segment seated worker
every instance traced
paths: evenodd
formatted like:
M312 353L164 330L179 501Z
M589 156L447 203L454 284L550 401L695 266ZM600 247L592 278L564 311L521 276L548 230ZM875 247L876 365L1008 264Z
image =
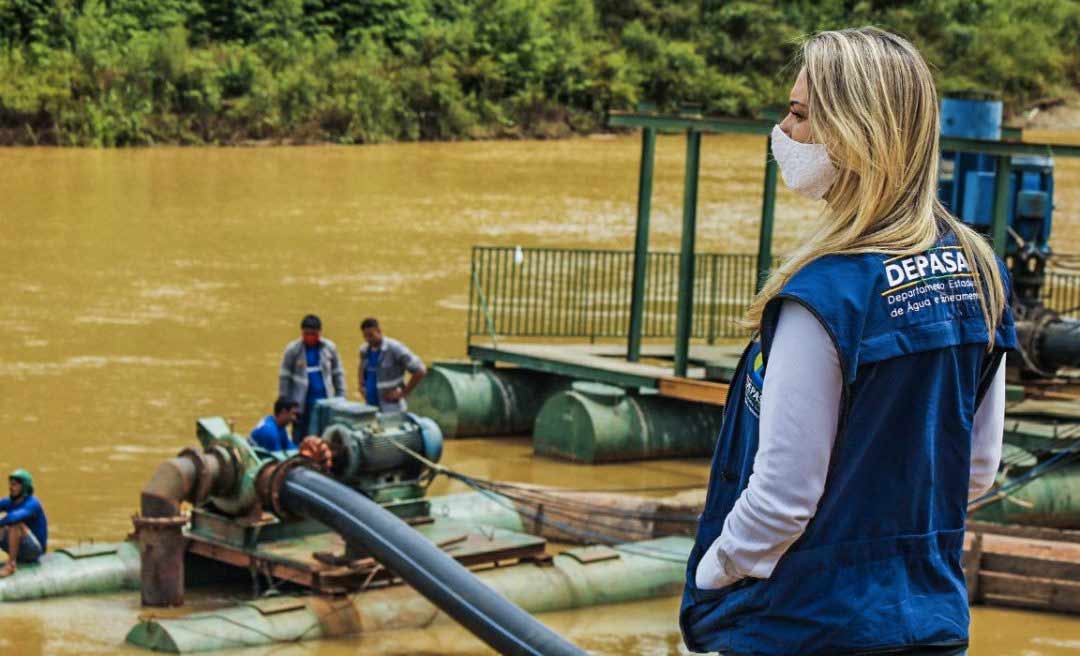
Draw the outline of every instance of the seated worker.
M38 561L46 549L48 533L47 521L44 510L34 493L33 481L30 473L23 469L18 469L9 476L9 498L0 499L0 513L6 513L0 519L0 549L8 554L8 561L0 570L0 579L14 574L19 563L33 563Z
M300 403L280 396L275 402L273 408L273 414L268 416L251 432L249 441L254 445L272 452L294 450L295 446L290 440L287 428L297 420Z
M366 343L360 348L359 385L367 404L377 407L384 413L403 412L407 409L406 398L426 374L426 369L422 361L401 342L384 336L376 318L365 318L360 326ZM405 372L410 374L409 381L405 381Z

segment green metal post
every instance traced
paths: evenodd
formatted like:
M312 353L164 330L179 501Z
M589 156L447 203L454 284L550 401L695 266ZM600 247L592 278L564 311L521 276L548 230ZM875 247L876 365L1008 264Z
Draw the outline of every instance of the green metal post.
M639 178L639 189L633 267L627 358L630 362L638 361L640 357L645 288L646 269L648 252L648 240L656 134L655 128L648 127L642 130L642 149Z
M685 377L688 369L689 347L692 327L696 222L701 133L690 129L687 134L687 149L685 167L683 219L679 273L674 372L676 376Z
M771 247L773 232L775 208L775 198L777 178L777 165L771 150L771 137L766 137L766 154L764 184L757 262L757 275L755 291L759 291L767 278L771 267L772 255Z
M995 195L993 208L992 235L992 241L995 252L999 257L1004 257L1007 243L1008 213L1008 200L1009 182L1011 171L1011 157L1006 154L997 156L997 169L995 179Z

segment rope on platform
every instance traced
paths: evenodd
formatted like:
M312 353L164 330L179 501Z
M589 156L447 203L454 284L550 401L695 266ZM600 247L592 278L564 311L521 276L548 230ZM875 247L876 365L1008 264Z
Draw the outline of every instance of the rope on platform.
M968 503L968 511L972 512L1001 501L1014 495L1023 487L1040 477L1076 460L1080 455L1080 437L1044 462L1038 464L1022 475ZM1080 427L1074 427L1073 432L1080 431Z
M579 538L587 542L608 546L633 554L680 564L685 563L685 557L673 554L664 550L633 543L633 540L622 540L614 538L609 534L577 527L566 523L551 519L546 508L544 513L531 513L514 505L512 501L505 496L482 487L473 488L488 497L494 502L528 518L536 524L546 525L556 529L565 534ZM642 535L643 539L653 538L653 535ZM458 479L471 486L469 481ZM620 530L627 534L625 529Z
M638 519L693 524L698 522L697 514L623 511L605 506L553 496L536 489L474 477L434 462L390 437L391 443L435 472L463 483L498 504L530 520L536 525L548 526L568 535L590 543L616 547L625 552L657 559L681 563L685 562L685 557L658 549L631 544L632 540L618 538L610 533L577 526L551 517L577 518L587 511L591 524L625 536L640 533L640 539L649 539L654 537L651 533L645 534L633 528L604 522L596 517L607 517L619 520ZM539 507L538 512L531 512L527 506L540 495L546 499Z

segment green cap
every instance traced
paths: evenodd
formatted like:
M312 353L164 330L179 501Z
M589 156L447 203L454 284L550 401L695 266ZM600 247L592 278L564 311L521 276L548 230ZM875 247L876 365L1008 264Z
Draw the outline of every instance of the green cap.
M14 480L18 481L22 484L27 495L33 494L34 487L32 475L26 470L21 468L12 472L9 476L9 480Z

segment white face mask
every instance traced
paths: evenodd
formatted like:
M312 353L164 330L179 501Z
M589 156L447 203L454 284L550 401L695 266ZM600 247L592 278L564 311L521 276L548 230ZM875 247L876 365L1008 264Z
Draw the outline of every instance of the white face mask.
M773 154L779 166L782 176L787 187L809 198L816 200L823 198L838 176L838 171L831 161L824 145L798 142L792 139L777 124L771 134Z

